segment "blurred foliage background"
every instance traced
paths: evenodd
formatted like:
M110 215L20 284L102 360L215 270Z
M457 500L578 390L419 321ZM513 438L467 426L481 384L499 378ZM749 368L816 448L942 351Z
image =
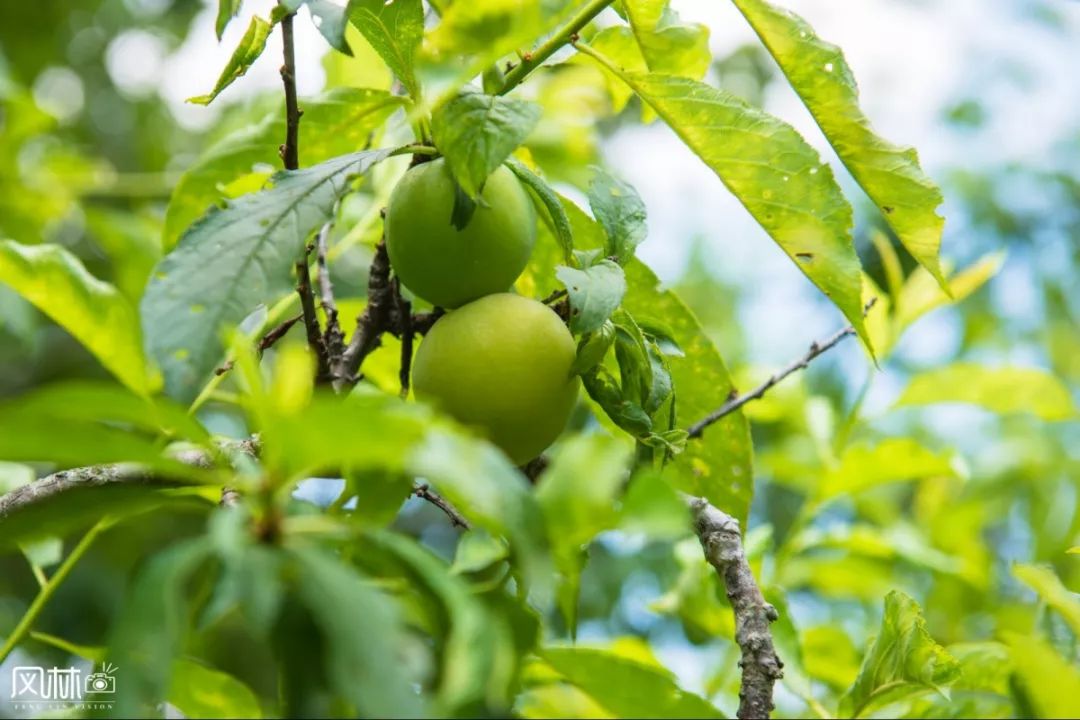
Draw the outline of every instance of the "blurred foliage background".
M986 257L988 281L959 304L938 308L913 322L878 369L852 340L748 409L754 430L756 489L748 540L759 576L788 619L779 629L790 675L777 697L781 713L802 714L801 676L839 692L849 686L881 617L883 595L897 587L920 600L933 638L946 645L1001 640L1006 634L1044 632L1073 663L1080 655L1075 632L1014 571L1014 563L1049 564L1067 589L1080 589L1080 521L1080 423L1029 412L1024 384L991 387L1002 413L968 405L895 405L901 390L920 372L962 362L1043 367L1065 382L1075 400L1080 390L1080 95L1075 87L1061 97L1058 74L1080 63L1080 11L1065 2L943 3L875 0L862 9L808 0L788 3L845 50L859 79L870 116L886 135L915 145L946 196L943 256L962 269ZM212 37L213 7L195 0L43 0L0 4L0 237L65 245L93 272L136 299L162 250L164 214L173 185L204 149L234 129L253 125L279 106L275 41L246 81L231 88L212 109L183 104L183 98L208 89L244 22L236 21L219 47ZM581 197L591 163L609 163L639 189L649 209L650 238L640 253L697 312L745 390L842 322L705 169L658 124L642 125L636 99L620 111L604 76L592 66L573 60L529 83L546 114L526 146L538 164L570 197ZM686 686L733 710L738 679L730 613L693 539L672 545L609 532L593 544L582 584L580 639L590 641L643 637ZM101 644L133 571L154 549L202 529L201 517L157 514L100 541L47 609L38 626L75 643ZM0 398L62 378L105 376L81 346L10 291L0 285ZM814 138L806 112L792 119L790 93L774 65L748 34L727 30L739 17L690 1L675 4L686 20L704 19L713 30L710 81L783 115ZM341 86L390 87L358 33L349 36L356 58L333 55L306 22L298 31L301 95ZM882 292L916 273L914 264L871 212L860 212L856 239L865 267ZM15 623L37 588L23 558L0 557L0 627ZM457 536L434 508L412 501L396 523L450 558ZM254 686L268 649L226 636L203 652ZM334 278L344 294L361 295L371 250L362 241L350 247ZM1003 699L954 689L952 714L1003 715L1013 712ZM236 417L211 407L203 418L218 433L242 433ZM21 480L22 467L0 465L0 490ZM62 661L66 654L41 644L34 656ZM927 715L947 711L941 698L928 698ZM1046 62L1038 44L1064 52ZM969 23L980 24L975 39L963 42ZM891 17L900 29L882 32Z

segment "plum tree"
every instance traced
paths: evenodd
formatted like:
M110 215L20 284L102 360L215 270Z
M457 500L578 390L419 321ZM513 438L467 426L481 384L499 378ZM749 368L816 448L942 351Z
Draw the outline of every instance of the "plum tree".
M536 239L536 215L530 199L519 181L509 169L502 166L487 178L474 211L462 228L457 227L452 220L456 203L461 195L444 160L440 158L411 168L396 186L389 199L385 225L387 249L394 269L404 285L415 294L435 305L454 308L483 296L508 290L527 264Z
M413 387L418 398L432 402L463 423L480 429L516 463L521 465L540 454L563 430L576 401L579 381L571 372L575 356L575 341L557 314L541 302L507 293L486 296L449 313L437 321L419 347L413 366Z

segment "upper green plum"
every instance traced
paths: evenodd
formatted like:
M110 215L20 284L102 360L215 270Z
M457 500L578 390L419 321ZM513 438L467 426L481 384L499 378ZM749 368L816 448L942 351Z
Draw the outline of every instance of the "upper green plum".
M464 424L479 428L519 466L536 457L562 433L576 402L580 380L570 372L577 352L573 337L556 313L540 302L512 294L489 295L446 314L436 322L421 343L413 363L413 386L417 397L431 402Z
M407 171L390 195L385 223L387 249L394 272L409 290L436 306L454 308L489 294L508 291L528 263L536 238L536 214L528 194L512 171L502 165L486 179L476 210L463 229L459 230L451 223L457 189L446 163L442 158L413 167Z

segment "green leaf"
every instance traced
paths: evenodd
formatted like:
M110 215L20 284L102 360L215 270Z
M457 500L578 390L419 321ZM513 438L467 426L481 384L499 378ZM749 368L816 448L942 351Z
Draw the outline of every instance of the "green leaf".
M1029 413L1046 421L1068 420L1077 417L1077 409L1069 391L1061 379L1042 369L1014 367L989 367L968 363L956 363L951 365L922 372L913 378L897 402L898 407L944 403L964 403L977 405L998 414Z
M667 718L691 717L702 718L722 718L722 714L704 698L681 689L669 671L652 663L606 650L580 647L548 647L540 652L541 657L568 682L582 690L605 709L618 717Z
M948 452L936 452L909 438L889 438L873 446L864 444L852 445L845 450L838 464L824 475L818 489L818 498L824 500L853 494L884 484L908 480L919 480L927 477L956 475L953 454Z
M1057 611L1073 631L1074 635L1080 638L1080 599L1066 588L1052 569L1048 567L1025 564L1015 564L1012 569L1013 575L1022 582L1032 588L1047 605Z
M506 55L519 50L527 50L533 43L549 34L581 7L581 0L545 0L541 2L514 0L489 0L485 2L455 2L444 8L438 25L429 32L424 44L424 50L419 68L429 103L435 106Z
M709 33L707 26L696 23L681 23L677 13L671 9L668 0L624 0L623 6L649 71L680 76L698 80L703 78L712 60L708 45Z
M263 715L257 698L249 687L231 675L190 659L180 659L173 664L168 702L189 718L207 717L224 718L259 718Z
M174 658L179 654L190 604L185 586L209 555L210 547L205 538L197 538L176 545L154 556L135 580L128 600L113 629L108 660L123 669L123 677L116 689L116 714L126 717L140 717L166 699Z
M262 53L273 25L257 16L253 16L248 28L218 79L213 89L207 94L188 98L188 102L203 105L208 105L226 88L234 81L245 74L250 67Z
M392 71L414 100L420 100L420 84L416 78L416 55L424 36L424 9L420 0L395 0L389 3L384 0L349 0L348 14L350 19Z
M346 8L329 0L304 0L319 31L331 46L336 50L350 57L354 54L346 40L345 35L349 20Z
M536 584L542 589L550 580L548 545L542 513L525 478L511 465L504 455L488 443L442 428L434 428L427 436L421 445L411 452L407 462L408 468L414 475L429 479L446 498L464 513L469 520L497 535L509 538L512 553L529 584Z
M949 277L947 284L950 293L944 293L935 279L923 268L916 269L908 278L898 295L896 302L896 314L897 336L919 318L936 308L951 303L957 303L969 296L997 274L1004 263L1005 255L1000 251L985 256L967 268Z
M617 309L626 291L626 279L622 268L611 260L605 259L583 270L560 265L556 270L556 275L567 289L571 308L570 328L576 335L598 331Z
M407 453L420 442L433 419L423 407L403 402L398 398L382 392L341 398L331 395L317 395L308 406L294 411L277 411L265 418L259 425L264 442L263 461L270 468L286 477L298 479L323 471L334 472L346 467L352 472L368 470L398 472L405 471Z
M238 13L242 4L242 0L218 0L218 10L215 23L216 38L220 41L225 29L229 23Z
M239 179L252 176L261 178L269 175L280 162L277 147L285 133L284 110L276 109L257 123L243 127L226 136L206 150L194 164L183 173L173 191L166 214L163 244L166 249L172 248L184 230L212 206L228 199L223 190ZM305 162L315 164L352 151L367 144L372 133L397 109L408 101L382 90L351 88L338 88L304 102L304 116L300 125L299 138Z
M599 532L615 527L618 517L617 499L626 480L632 455L630 448L626 443L604 434L575 435L559 445L552 455L551 464L539 479L536 497L543 511L554 559L561 576L558 594L563 615L570 629L571 637L575 637L577 629L577 608L580 574L585 562L584 548Z
M462 713L475 714L477 705L495 709L509 707L514 667L505 660L514 652L509 629L502 617L491 613L466 581L451 572L447 564L411 539L389 532L370 533L360 544L358 556L364 566L387 572L391 578L400 578L431 604L427 613L431 632L438 642L441 669L435 695L438 705L437 717Z
M588 193L590 206L596 219L604 229L607 239L605 254L613 258L620 264L625 264L633 255L636 248L645 238L647 233L646 220L646 208L640 197L631 185L615 177L602 168L596 166Z
M1003 635L1011 651L1015 677L1028 707L1032 708L1035 717L1050 718L1069 718L1080 717L1080 671L1074 663L1061 656L1048 642L1037 636L1008 632Z
M671 291L662 288L659 279L645 264L634 258L624 268L628 287L622 305L642 328L664 328L667 342L681 349L681 353L666 358L673 384L678 390L675 425L685 428L722 405L734 388L723 358L691 310ZM745 524L753 491L749 426L743 413L735 412L709 427L703 440L689 442L685 450L665 466L665 475L678 490L706 498ZM618 424L633 434L643 434L652 430L650 419L641 407L623 403L619 390L602 366L581 377L590 395L599 402L597 393L603 392L608 397L603 409L622 418ZM605 235L599 224L572 202L563 198L563 204L572 225L576 245L585 250L603 248Z
M156 213L144 212L137 213L105 207L84 207L87 225L94 242L108 256L114 275L114 282L120 292L133 304L137 304L153 267L161 257L161 234L162 224Z
M623 25L614 25L600 30L589 39L589 45L616 65L627 70L647 72L648 68L639 46L630 28ZM616 74L604 67L602 70L608 92L611 98L613 114L618 114L626 107L633 93ZM651 110L643 107L643 112L648 111L651 115Z
M853 685L840 701L840 714L845 717L858 717L870 708L889 702L893 702L926 689L937 690L957 680L960 674L959 664L945 649L934 641L927 631L920 607L913 599L898 591L892 591L886 596L881 629L864 658L859 674Z
M921 267L916 268L895 294L893 313L891 317L887 314L888 302L876 290L869 293L870 297L877 296L878 302L868 315L868 324L873 331L874 346L880 357L887 356L905 331L917 320L938 307L962 301L981 287L998 273L1004 261L1004 253L993 253L985 256L963 271L947 276L948 295L928 271ZM890 272L890 276L898 273L897 269ZM890 280L890 286L897 284L894 280ZM871 285L873 281L867 280L867 286Z
M938 258L944 219L935 212L943 200L940 190L922 171L915 150L894 145L876 134L859 106L858 88L852 73L839 47L820 39L802 17L762 0L734 0L792 85L851 174L883 214L886 221L909 252L943 287L948 287Z
M423 712L422 702L402 664L393 660L399 655L405 636L397 607L339 559L321 550L299 546L287 549L293 560L291 566L296 578L295 591L308 609L321 632L325 643L324 670L336 691L354 705L361 716L419 717Z
M534 103L476 92L464 92L437 109L432 118L432 131L435 144L445 157L454 177L471 198L477 198L486 178L505 161L535 127L540 117L540 107Z
M59 420L119 423L156 434L164 434L203 443L210 442L209 433L187 410L163 398L152 398L136 395L117 385L85 380L71 380L45 386L11 401L9 407L26 413Z
M807 628L800 636L800 642L806 673L812 677L822 681L837 689L849 687L855 680L859 671L859 654L848 634L838 627L826 625Z
M647 435L652 429L651 419L640 404L624 396L622 389L613 376L602 364L581 375L583 384L590 398L595 401L614 424L634 437Z
M544 219L563 252L563 261L569 263L573 257L573 238L571 226L565 210L557 194L545 181L516 158L510 157L506 163L524 185L531 191L530 195L538 209L544 211L539 214Z
M843 312L870 347L863 319L861 267L851 238L852 211L827 164L822 163L817 152L789 125L727 92L687 78L625 71L594 53L589 53L631 87L717 175L757 221L801 269Z
M620 530L627 532L644 533L649 538L661 540L671 540L685 537L690 530L685 504L671 486L663 480L661 474L650 469L637 472L631 480L622 501L618 526Z
M585 335L579 340L575 360L571 373L582 374L590 370L602 361L613 344L615 340L616 329L614 324L609 320L603 323L599 328Z
M223 354L220 336L223 329L236 325L261 304L269 304L291 290L290 272L308 235L330 217L335 201L348 190L350 177L366 172L372 165L389 156L390 150L356 152L306 169L276 174L273 188L240 198L224 209L212 211L183 235L175 250L160 262L140 304L148 351L163 368L167 393L185 402L194 398Z
M118 379L137 393L145 395L157 389L161 380L151 373L144 358L138 320L131 305L114 287L93 277L76 257L60 246L48 244L32 246L21 245L11 240L0 240L0 282L8 285L66 330L89 350Z

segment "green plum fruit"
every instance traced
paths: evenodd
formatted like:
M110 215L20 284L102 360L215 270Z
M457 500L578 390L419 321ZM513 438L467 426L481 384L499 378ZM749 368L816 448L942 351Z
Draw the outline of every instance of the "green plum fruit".
M562 433L576 402L580 380L571 371L576 351L574 339L558 315L543 303L513 294L491 294L448 313L437 321L420 344L412 367L413 387L417 398L433 403L462 423L479 429L508 455L519 466L538 456Z
M528 193L514 174L502 165L487 178L474 212L461 230L452 223L457 187L444 160L440 158L409 169L391 193L385 220L386 246L393 269L404 285L415 294L436 306L455 308L483 296L507 291L528 263L536 238L536 213Z

